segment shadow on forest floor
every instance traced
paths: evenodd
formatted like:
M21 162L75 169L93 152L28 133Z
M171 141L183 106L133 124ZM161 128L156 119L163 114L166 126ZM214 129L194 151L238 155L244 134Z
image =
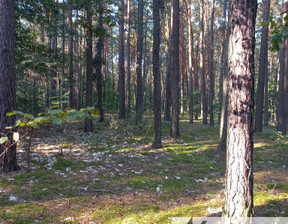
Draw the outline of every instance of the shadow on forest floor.
M95 124L95 132L89 135L83 134L80 123L69 126L65 133L58 133L55 127L35 133L33 140L31 156L31 171L27 173L26 153L19 147L18 159L22 168L19 172L2 175L0 183L0 221L7 223L143 223L171 223L170 217L179 216L217 216L221 214L224 197L225 154L217 149L218 127L208 127L199 123L191 124L181 121L181 136L178 140L168 138L169 128L169 123L163 123L163 148L156 150L151 148L153 133L152 120L145 120L142 129L137 129L130 122L111 120L103 124ZM269 127L261 134L255 134L255 145L254 160L255 168L255 192L254 196L256 216L288 216L288 205L287 138L274 131L273 127Z

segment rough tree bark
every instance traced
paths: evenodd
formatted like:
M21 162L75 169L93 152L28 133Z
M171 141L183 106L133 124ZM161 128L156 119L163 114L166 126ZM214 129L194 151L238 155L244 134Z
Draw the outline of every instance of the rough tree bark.
M8 172L20 170L17 164L16 151L16 144L13 145L13 141L12 132L4 128L8 127L12 127L15 123L15 116L6 116L6 112L12 112L15 107L16 96L15 87L15 81L16 77L15 70L15 63L14 28L14 8L15 4L14 0L0 0L0 137L7 136L9 139L5 143L0 145L0 168L1 172Z
M252 216L253 212L253 118L252 114L253 110L254 74L254 60L255 38L255 27L257 4L257 0L232 0L230 24L229 53L229 83L228 106L228 127L227 144L226 167L226 196L225 201L224 216L235 219Z
M258 76L257 93L256 107L255 120L255 132L262 132L263 128L263 112L264 92L265 82L266 72L268 68L268 27L267 27L263 25L262 28L261 40L261 44L259 60L259 72ZM266 0L264 3L263 16L263 21L267 21L269 20L270 8L270 0Z

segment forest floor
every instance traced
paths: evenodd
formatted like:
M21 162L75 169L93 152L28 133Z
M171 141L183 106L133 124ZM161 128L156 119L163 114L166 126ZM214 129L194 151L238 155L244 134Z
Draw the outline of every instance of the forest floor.
M114 120L111 115L104 124L94 123L95 130L93 134L83 134L83 126L81 122L69 124L63 134L63 127L54 126L34 133L30 156L30 169L28 173L26 148L27 143L23 142L18 145L18 162L21 167L20 171L1 175L0 186L0 223L88 223L92 224L109 223L171 223L171 217L220 216L224 201L225 153L217 149L219 130L219 126L212 127L203 125L199 122L191 124L182 117L180 127L181 137L177 139L169 139L169 123L163 123L163 148L155 150L150 147L153 137L153 117L145 116L141 131L133 125L133 120L124 121ZM264 133L254 134L254 194L255 216L288 216L288 138L279 134L272 126L264 129Z

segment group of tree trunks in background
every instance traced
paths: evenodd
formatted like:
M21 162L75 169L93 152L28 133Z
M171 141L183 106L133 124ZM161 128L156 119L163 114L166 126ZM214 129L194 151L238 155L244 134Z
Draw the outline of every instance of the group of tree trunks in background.
M229 29L223 31L221 53L220 95L221 103L220 143L218 148L227 150L226 191L226 200L224 215L228 217L247 217L253 215L253 166L252 162L253 150L253 137L254 73L255 26L257 6L257 0L224 0L223 25L229 17ZM15 116L6 116L6 113L15 110L15 79L14 12L15 0L0 0L0 132L2 136L7 134L5 127L15 124ZM164 120L171 121L171 137L175 138L179 136L180 94L179 84L181 80L179 52L181 45L180 7L179 0L171 0L171 19L169 28L170 33L167 59ZM103 9L104 2L99 1L98 10L97 33L99 34L96 46L96 56L94 62L92 56L92 33L92 0L87 0L86 17L86 107L92 106L93 62L95 65L98 96L99 121L104 121L102 82L103 51L104 46ZM206 45L204 35L204 0L200 0L199 70L201 75L201 99L203 124L208 124L208 108L210 113L210 124L214 126L213 103L215 95L214 88L210 88L208 105L206 82L209 81L211 87L215 85L214 67L214 39L213 35L214 11L214 0L212 6L210 37L209 80L206 80L204 50ZM153 105L155 133L153 147L161 148L161 85L160 64L161 20L160 14L163 2L159 0L153 0ZM118 81L119 101L119 119L123 119L130 114L130 27L130 11L128 10L128 52L127 79L125 79L124 18L124 0L119 0L119 50L118 61L119 77ZM264 93L267 89L267 73L268 29L263 26L262 33L256 107L255 131L262 131L263 113ZM280 68L278 110L278 118L277 128L286 134L287 112L288 74L288 40L284 40L281 47L280 54ZM143 0L138 0L137 56L136 67L137 78L136 111L136 125L141 127L143 107L143 78L142 71L143 49ZM190 77L189 102L190 123L193 123L193 82L196 60L193 56L193 32L191 22L191 0L183 0L187 8L188 22L188 40L189 44L188 55L188 73ZM16 146L13 142L12 135L8 134L9 140L0 146L1 159L0 163L2 172L18 171L16 156ZM266 0L263 20L267 21L269 17L270 0ZM91 120L85 119L85 132L93 132L93 124ZM72 26L72 1L68 0L69 11L68 28ZM68 52L71 66L73 59L73 44L69 44ZM73 96L73 86L70 84L70 107L75 107ZM73 79L73 67L69 67L69 78ZM268 124L268 115L264 114L264 124ZM67 42L72 43L73 37L69 33ZM288 9L286 0L284 1L284 12ZM128 9L131 2L128 0Z

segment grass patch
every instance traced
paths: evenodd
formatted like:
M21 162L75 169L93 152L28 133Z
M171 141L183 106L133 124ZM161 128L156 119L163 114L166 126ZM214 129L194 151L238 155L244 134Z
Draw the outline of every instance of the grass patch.
M153 205L145 204L143 201L136 205L131 206L125 209L121 204L112 205L95 211L90 216L92 220L96 219L103 223L112 224L133 224L152 223L171 224L171 217L182 217L203 216L207 215L207 208L209 207L213 208L218 206L220 202L211 200L212 201L191 203L191 205L180 206L168 209L157 205Z
M287 216L288 214L288 194L286 193L273 194L261 191L259 192L255 192L254 196L255 208L259 215L257 216L272 217L283 216Z
M57 170L62 170L62 171L69 167L70 168L72 169L70 170L75 170L77 167L77 163L76 165L75 161L70 160L66 159L61 156L58 156L57 158L57 162L53 164L53 168Z
M19 204L12 206L7 206L3 207L0 211L0 218L1 218L8 221L7 223L23 224L38 223L45 223L50 218L44 213L48 210L45 207L40 204L36 203L25 203L23 204Z
M1 177L0 182L0 187L4 187L3 188L8 186L10 182L9 181L7 178L3 177Z

